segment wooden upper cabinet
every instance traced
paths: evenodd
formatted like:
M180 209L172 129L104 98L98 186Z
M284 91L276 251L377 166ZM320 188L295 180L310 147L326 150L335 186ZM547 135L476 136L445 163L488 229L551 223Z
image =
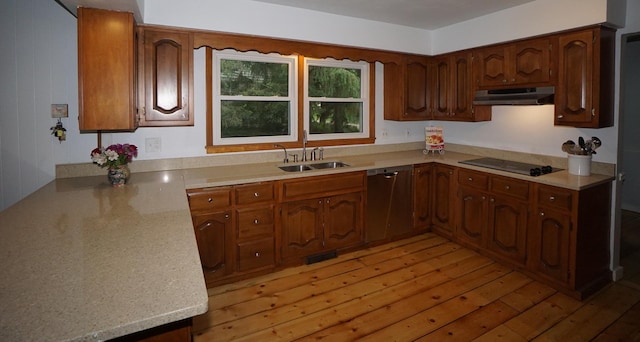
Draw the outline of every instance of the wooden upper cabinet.
M405 55L400 64L390 63L385 64L384 69L384 95L385 93L384 115L385 119L401 121L404 120L429 120L429 112L427 88L427 57L423 56Z
M548 85L552 80L554 74L552 70L551 53L553 49L553 38L539 38L513 43L477 49L477 65L478 73L477 78L479 88L524 87L529 86Z
M134 21L132 13L78 7L78 66L79 88L79 131L97 131L101 130L116 131L132 131L137 128L135 86L135 38Z
M486 110L481 110L477 112L472 103L474 95L473 74L473 58L472 53L467 51L449 54L434 58L430 64L429 73L429 82L427 88L429 89L432 118L436 120L469 121L483 121L490 120L491 116L490 108L486 106Z
M588 128L597 128L613 126L614 69L615 30L602 27L580 31L559 36L558 67L559 71L555 97L555 124Z
M189 126L194 124L193 111L193 43L189 32L158 29L145 27L140 29L140 47L141 55L139 59L139 74L141 79L139 93L143 107L141 113L140 126Z

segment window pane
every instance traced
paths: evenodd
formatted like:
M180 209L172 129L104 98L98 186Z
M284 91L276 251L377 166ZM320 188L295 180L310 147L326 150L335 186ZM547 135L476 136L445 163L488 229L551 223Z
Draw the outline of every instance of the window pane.
M290 134L289 109L289 101L221 101L221 132L222 138L264 136L278 136Z
M362 103L328 102L310 101L310 120L309 125L311 134L342 133L362 132L362 115L363 107Z
M228 60L224 59L220 61L221 95L263 96L288 96L289 68L288 64L282 63L260 62L237 60Z
M308 96L313 97L346 98L361 98L361 70L346 68L309 65L308 68Z

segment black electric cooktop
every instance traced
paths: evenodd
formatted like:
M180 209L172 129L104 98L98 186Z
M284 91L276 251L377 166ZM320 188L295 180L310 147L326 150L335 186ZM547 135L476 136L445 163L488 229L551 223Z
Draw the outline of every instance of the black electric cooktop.
M459 163L482 167L503 171L532 176L538 176L554 172L561 171L562 169L552 167L548 165L544 166L533 164L511 161L493 158L486 157L482 158L460 161Z

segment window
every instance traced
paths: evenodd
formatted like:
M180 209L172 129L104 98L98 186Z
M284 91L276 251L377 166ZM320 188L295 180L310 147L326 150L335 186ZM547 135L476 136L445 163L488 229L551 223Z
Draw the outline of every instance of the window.
M233 51L214 52L213 113L214 144L219 145L246 144L266 142L297 141L296 57L290 57L273 54L245 53Z
M308 131L308 140L314 141L313 146L325 146L374 143L374 122L372 85L375 80L372 63L343 60L306 58L302 56L286 56L275 53L244 52L228 49L219 51L208 48L207 53L207 125L207 153L273 149L276 142L288 148L302 147L302 130Z
M321 60L315 59L305 59L304 92L304 127L309 133L309 140L343 139L354 138L369 138L369 106L368 97L369 91L368 72L369 64L365 62L339 61L328 59Z

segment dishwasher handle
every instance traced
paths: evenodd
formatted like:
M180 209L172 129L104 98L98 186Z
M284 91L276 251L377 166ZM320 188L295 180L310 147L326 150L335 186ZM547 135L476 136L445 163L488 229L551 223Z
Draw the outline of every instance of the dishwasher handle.
M385 177L383 178L390 179L397 176L399 172L400 171L395 171L393 172L384 173L383 175Z

